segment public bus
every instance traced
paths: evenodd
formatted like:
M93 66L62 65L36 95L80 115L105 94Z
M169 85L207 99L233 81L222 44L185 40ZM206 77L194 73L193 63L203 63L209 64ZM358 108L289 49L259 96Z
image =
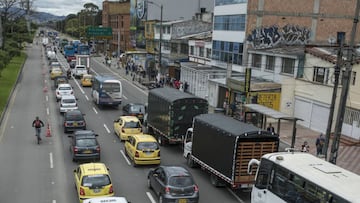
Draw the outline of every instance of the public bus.
M120 81L112 77L108 76L95 76L92 83L92 96L94 103L98 105L99 106L108 105L113 106L117 106L121 104L122 100L122 85Z
M65 45L64 48L64 56L67 60L68 62L72 60L73 59L75 59L75 54L74 47L71 45Z
M78 50L77 54L82 55L90 55L90 49L89 45L85 44L81 44L79 45L78 46Z
M308 153L304 152L279 152L277 153L271 153L263 155L260 161L255 159L251 159L248 165L248 173L251 174L253 166L257 164L257 169L255 181L251 194L251 203L284 203L288 202L299 203L360 203L360 176Z
M74 48L75 53L78 53L78 46L80 45L81 41L79 40L73 40L72 39L71 44Z

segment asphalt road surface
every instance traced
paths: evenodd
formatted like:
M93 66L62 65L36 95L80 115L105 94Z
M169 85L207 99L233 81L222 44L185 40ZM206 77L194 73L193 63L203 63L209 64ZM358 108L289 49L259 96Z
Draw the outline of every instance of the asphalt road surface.
M62 116L59 112L59 105L56 101L52 82L49 77L47 62L43 54L42 46L34 46L27 49L28 56L18 85L15 90L0 130L0 203L24 202L37 203L74 203L79 201L74 187L73 172L77 165L71 159L69 149L69 141L68 134L63 134ZM74 89L75 95L78 99L79 109L84 113L88 129L94 130L99 135L98 139L101 146L101 162L105 163L109 168L116 196L124 196L133 203L151 203L158 202L158 197L146 186L146 176L150 168L155 166L141 166L134 168L124 154L124 145L113 132L113 121L122 114L121 108L98 108L91 100L90 88L81 87L78 80L73 79L69 81ZM233 191L228 188L217 188L211 185L209 175L200 169L189 169L200 189L200 202L212 203L222 202L227 203L250 202L250 191ZM100 62L91 60L91 66L93 74L100 74L111 75L121 80L123 87L123 104L132 102L147 103L147 91L139 88L123 78L116 69L107 67ZM185 160L182 156L182 150L180 146L161 147L161 165L181 165L187 167ZM35 130L30 126L35 116L39 116L51 130L51 137L45 137L47 129L42 129L43 142L39 145L36 143ZM59 59L66 69L68 65L62 55L58 53Z

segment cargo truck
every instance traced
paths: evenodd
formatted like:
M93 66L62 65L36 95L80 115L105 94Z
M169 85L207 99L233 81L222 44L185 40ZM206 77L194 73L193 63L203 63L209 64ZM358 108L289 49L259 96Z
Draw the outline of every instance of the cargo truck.
M177 89L166 87L161 88L156 88L149 91L148 97L148 101L144 123L147 128L147 132L155 136L160 145L169 144L179 144L183 143L183 139L188 128L192 127L192 120L194 116L208 112L208 104L207 100L195 96L181 91Z
M199 166L210 174L210 183L217 187L229 185L232 189L247 188L251 187L255 179L255 175L251 175L247 173L248 162L252 159L260 159L263 155L268 153L277 152L279 147L279 138L277 134L262 130L255 126L242 122L221 114L204 114L194 117L192 128L189 128L184 139L184 151L183 155L187 160L188 167L194 167Z

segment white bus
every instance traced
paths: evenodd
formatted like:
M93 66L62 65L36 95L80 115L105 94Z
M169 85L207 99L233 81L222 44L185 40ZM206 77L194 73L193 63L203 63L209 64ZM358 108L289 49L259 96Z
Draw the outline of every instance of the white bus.
M120 81L112 77L106 76L95 76L92 82L92 96L94 103L98 105L99 106L107 105L116 106L120 105L122 101L122 85Z
M251 194L251 203L285 203L287 202L294 203L353 203L360 202L360 176L308 153L300 152L279 152L264 155L260 160L253 159L249 162L248 169L248 173L252 172L253 165L257 165L257 169L255 181Z

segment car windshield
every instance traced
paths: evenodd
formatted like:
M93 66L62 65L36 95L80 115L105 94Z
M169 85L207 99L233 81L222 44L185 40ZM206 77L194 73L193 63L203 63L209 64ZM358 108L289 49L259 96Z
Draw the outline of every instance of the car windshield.
M155 150L159 149L159 147L157 143L155 142L139 142L137 146L137 150L141 150L150 149Z
M187 187L193 185L194 183L191 177L189 176L174 176L169 179L169 184L170 186L179 187Z
M130 112L139 113L144 113L145 111L145 110L144 106L140 105L134 105L130 107Z
M76 103L76 100L74 99L63 99L62 102L63 103L69 104L70 103Z
M71 87L59 87L59 90L71 90Z
M111 184L111 182L109 176L105 174L100 174L98 175L94 175L84 176L82 182L82 186L93 188L101 187L106 186L110 184Z
M71 121L80 121L84 120L82 116L80 115L66 115L66 120Z
M131 121L127 122L125 122L124 127L127 128L140 128L141 127L139 122Z
M76 146L81 147L87 147L96 146L97 144L96 139L92 138L86 138L84 139L76 139Z

